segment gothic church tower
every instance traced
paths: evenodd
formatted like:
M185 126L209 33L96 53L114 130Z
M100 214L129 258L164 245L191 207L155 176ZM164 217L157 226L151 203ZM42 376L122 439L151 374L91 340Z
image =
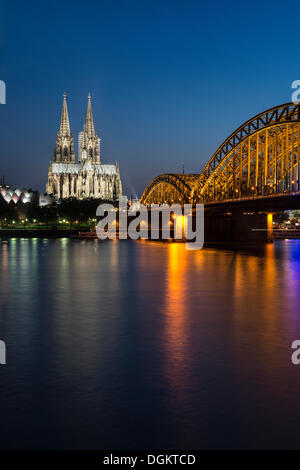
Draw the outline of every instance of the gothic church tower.
M60 126L59 132L57 133L56 140L56 146L54 154L54 161L58 163L60 162L67 163L74 163L75 159L74 140L70 130L70 126L66 98L66 92L63 96L63 101L61 117Z
M66 94L64 94L60 125L59 131L56 136L56 147L54 153L54 161L50 162L48 170L48 178L46 186L46 194L53 195L56 200L69 198L84 199L96 199L108 201L117 200L122 194L122 186L118 164L100 164L100 139L95 131L93 119L90 93L89 95L85 122L83 130L79 135L79 155L78 162L75 161L74 143L70 128L66 99Z
M92 112L91 101L91 96L89 92L88 98L88 102L85 122L83 131L79 133L79 162L83 163L87 161L96 164L100 164L100 139L95 131Z

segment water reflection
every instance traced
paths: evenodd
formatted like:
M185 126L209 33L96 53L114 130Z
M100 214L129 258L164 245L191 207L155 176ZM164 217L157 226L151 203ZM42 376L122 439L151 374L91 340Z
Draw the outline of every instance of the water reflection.
M186 399L185 392L189 383L189 359L188 355L189 351L188 343L189 337L188 327L189 321L189 308L188 301L189 289L186 270L188 261L188 252L182 244L176 243L170 243L167 247L168 254L165 284L165 296L161 311L164 317L164 345L165 349L164 364L167 377L176 396L175 398L178 406L182 400ZM177 393L180 393L180 398Z
M11 239L7 245L0 245L0 338L6 340L8 347L8 367L0 368L0 415L6 431L1 437L3 447L75 447L114 448L154 447L167 448L298 447L297 431L300 414L299 370L290 363L290 345L294 339L299 339L300 241L284 241L255 250L237 251L207 249L196 252L186 250L184 244L119 241L109 242L70 240ZM29 422L26 437L21 425Z

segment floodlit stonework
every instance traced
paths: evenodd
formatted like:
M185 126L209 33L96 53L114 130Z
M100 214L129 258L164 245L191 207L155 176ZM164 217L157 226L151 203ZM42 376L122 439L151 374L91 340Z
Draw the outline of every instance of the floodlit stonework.
M95 132L91 104L91 98L89 94L88 99L88 103L85 123L83 131L79 135L79 155L78 162L75 161L74 139L70 129L66 98L66 94L64 94L60 126L56 139L56 147L54 153L54 161L50 162L48 173L48 181L46 187L46 193L54 196L59 199L64 198L74 197L78 199L93 198L99 198L112 201L118 199L122 194L122 186L118 164L101 164L100 159L100 139Z

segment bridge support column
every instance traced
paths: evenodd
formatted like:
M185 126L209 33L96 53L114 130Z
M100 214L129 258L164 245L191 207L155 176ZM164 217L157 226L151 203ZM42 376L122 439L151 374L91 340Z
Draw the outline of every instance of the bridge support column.
M264 243L273 241L273 219L272 214L241 214L219 215L211 215L205 214L205 222L204 226L205 232L205 242L237 242L242 243L255 242Z
M268 238L267 242L272 242L273 240L273 215L274 214L270 213L268 214L267 215L267 220Z

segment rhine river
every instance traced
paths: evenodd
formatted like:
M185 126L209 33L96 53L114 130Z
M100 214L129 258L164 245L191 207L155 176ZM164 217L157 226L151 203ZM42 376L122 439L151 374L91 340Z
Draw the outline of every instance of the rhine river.
M300 367L291 363L291 343L300 337L300 241L281 241L255 249L232 251L228 249L206 249L198 251L187 251L184 244L140 241L118 241L12 239L0 246L0 339L7 343L7 365L0 365L0 448L184 449L239 448L300 448L299 432L300 416Z

